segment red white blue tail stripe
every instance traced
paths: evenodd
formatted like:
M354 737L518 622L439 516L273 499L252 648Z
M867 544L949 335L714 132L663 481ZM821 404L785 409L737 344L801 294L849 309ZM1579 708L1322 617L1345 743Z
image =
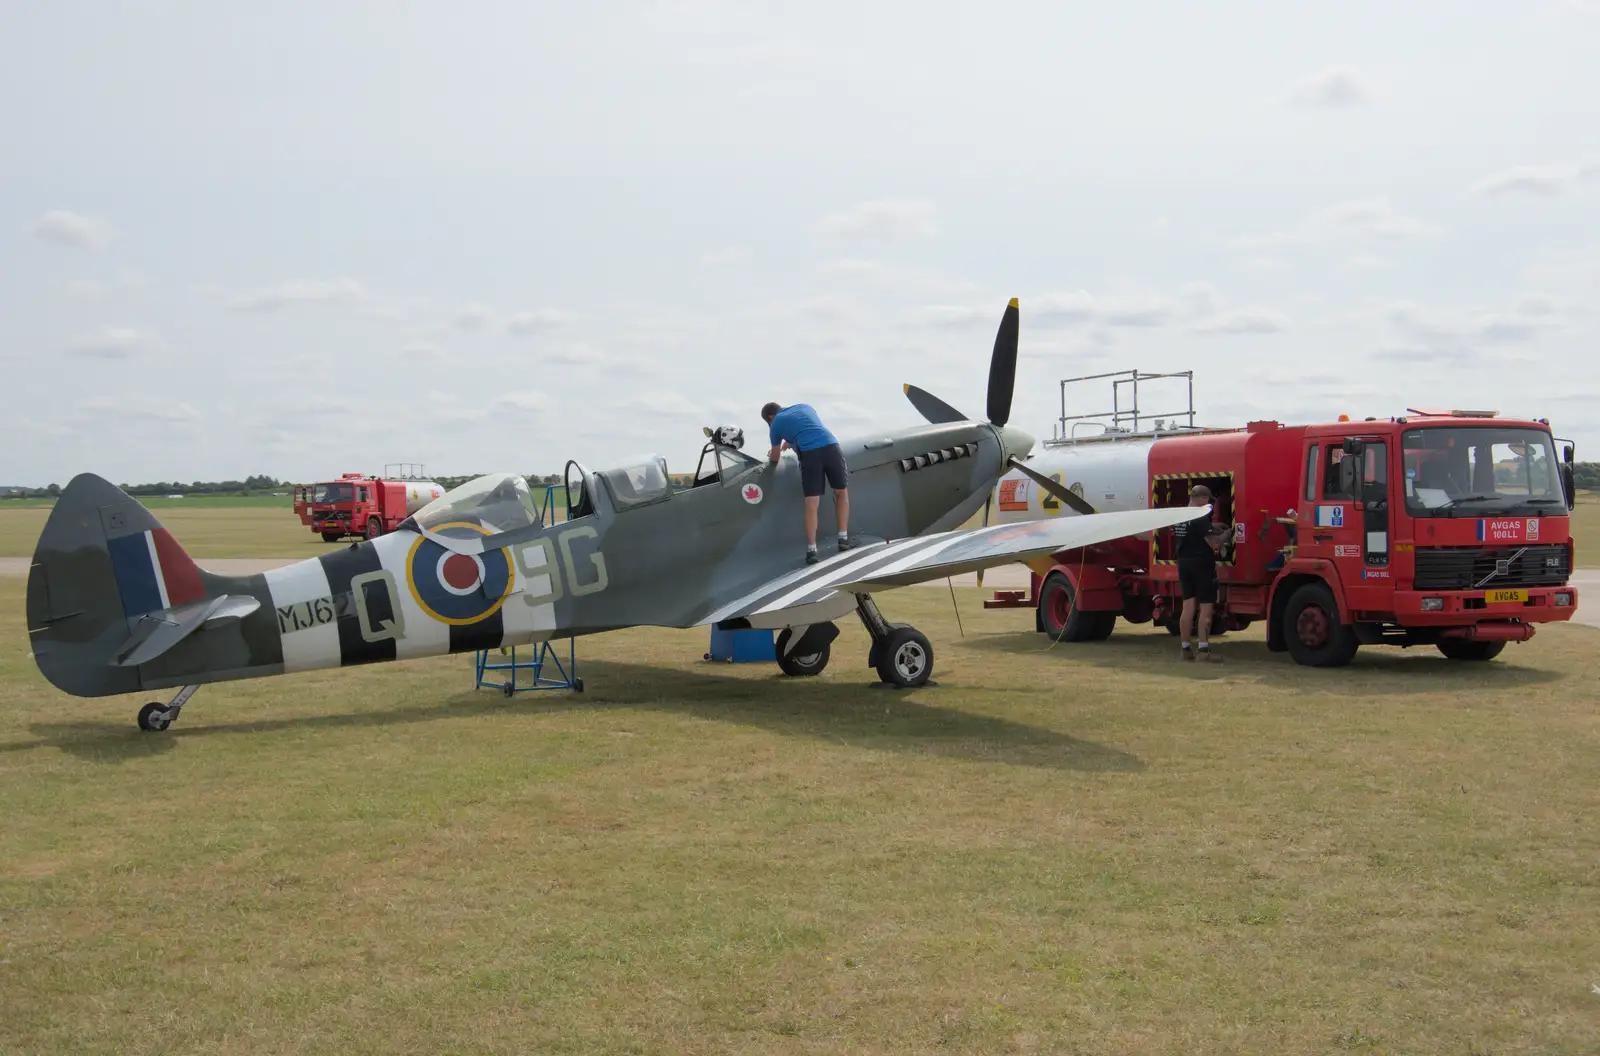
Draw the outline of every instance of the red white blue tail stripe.
M130 618L167 609L204 598L205 594L199 569L165 528L156 528L106 540L125 615Z

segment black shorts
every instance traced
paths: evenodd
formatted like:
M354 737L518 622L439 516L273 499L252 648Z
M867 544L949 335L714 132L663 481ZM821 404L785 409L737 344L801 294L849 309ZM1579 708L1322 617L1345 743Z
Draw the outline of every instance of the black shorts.
M821 448L797 452L800 464L803 493L806 497L817 497L823 494L825 482L836 491L843 490L847 487L849 473L839 445L835 443Z
M1178 562L1178 577L1183 600L1195 599L1199 604L1215 604L1218 596L1218 586L1217 567L1214 561L1195 561L1191 560Z

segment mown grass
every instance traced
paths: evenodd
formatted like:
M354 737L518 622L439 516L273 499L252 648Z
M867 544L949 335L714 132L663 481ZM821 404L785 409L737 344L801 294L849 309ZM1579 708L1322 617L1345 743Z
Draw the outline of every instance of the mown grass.
M821 680L786 682L768 665L701 664L705 632L626 631L580 642L584 695L474 693L468 657L206 687L166 735L135 731L136 698L85 702L54 693L26 659L19 576L0 584L0 1053L532 1053L568 1052L1579 1053L1600 1047L1600 681L1589 660L1600 638L1584 627L1552 627L1489 666L1457 666L1430 652L1370 651L1345 671L1306 671L1265 653L1259 634L1227 637L1219 667L1176 664L1170 637L1122 628L1104 645L1046 647L1025 611L982 611L978 590L960 590L960 627L944 590L910 589L882 595L887 615L918 624L935 640L941 686L905 695L868 687L861 628L847 624Z

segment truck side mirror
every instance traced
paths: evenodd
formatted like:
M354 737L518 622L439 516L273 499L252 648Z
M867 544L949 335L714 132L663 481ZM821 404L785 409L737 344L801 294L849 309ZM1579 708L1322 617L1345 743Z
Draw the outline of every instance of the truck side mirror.
M1564 447L1563 454L1563 459L1564 463L1570 466L1574 461L1574 445L1568 444Z
M1345 453L1351 455L1359 455L1365 450L1365 442L1358 438L1345 438L1342 443L1342 448Z
M1359 455L1354 456L1348 455L1338 462L1338 482L1340 494L1355 499L1360 499L1361 461Z
M1567 462L1560 467L1562 483L1566 505L1569 513L1575 510L1576 503L1574 470L1571 463Z

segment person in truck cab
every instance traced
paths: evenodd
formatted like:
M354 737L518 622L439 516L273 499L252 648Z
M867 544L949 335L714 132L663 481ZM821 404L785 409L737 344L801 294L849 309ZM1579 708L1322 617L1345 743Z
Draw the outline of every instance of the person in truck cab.
M1182 600L1179 624L1181 659L1188 662L1199 658L1208 661L1215 660L1209 646L1208 637L1217 596L1217 552L1227 528L1212 521L1208 513L1174 526L1171 530L1176 541L1176 557ZM1189 506L1197 507L1213 504L1213 493L1205 485L1195 485L1189 491ZM1197 631L1198 649L1191 649L1190 629Z

